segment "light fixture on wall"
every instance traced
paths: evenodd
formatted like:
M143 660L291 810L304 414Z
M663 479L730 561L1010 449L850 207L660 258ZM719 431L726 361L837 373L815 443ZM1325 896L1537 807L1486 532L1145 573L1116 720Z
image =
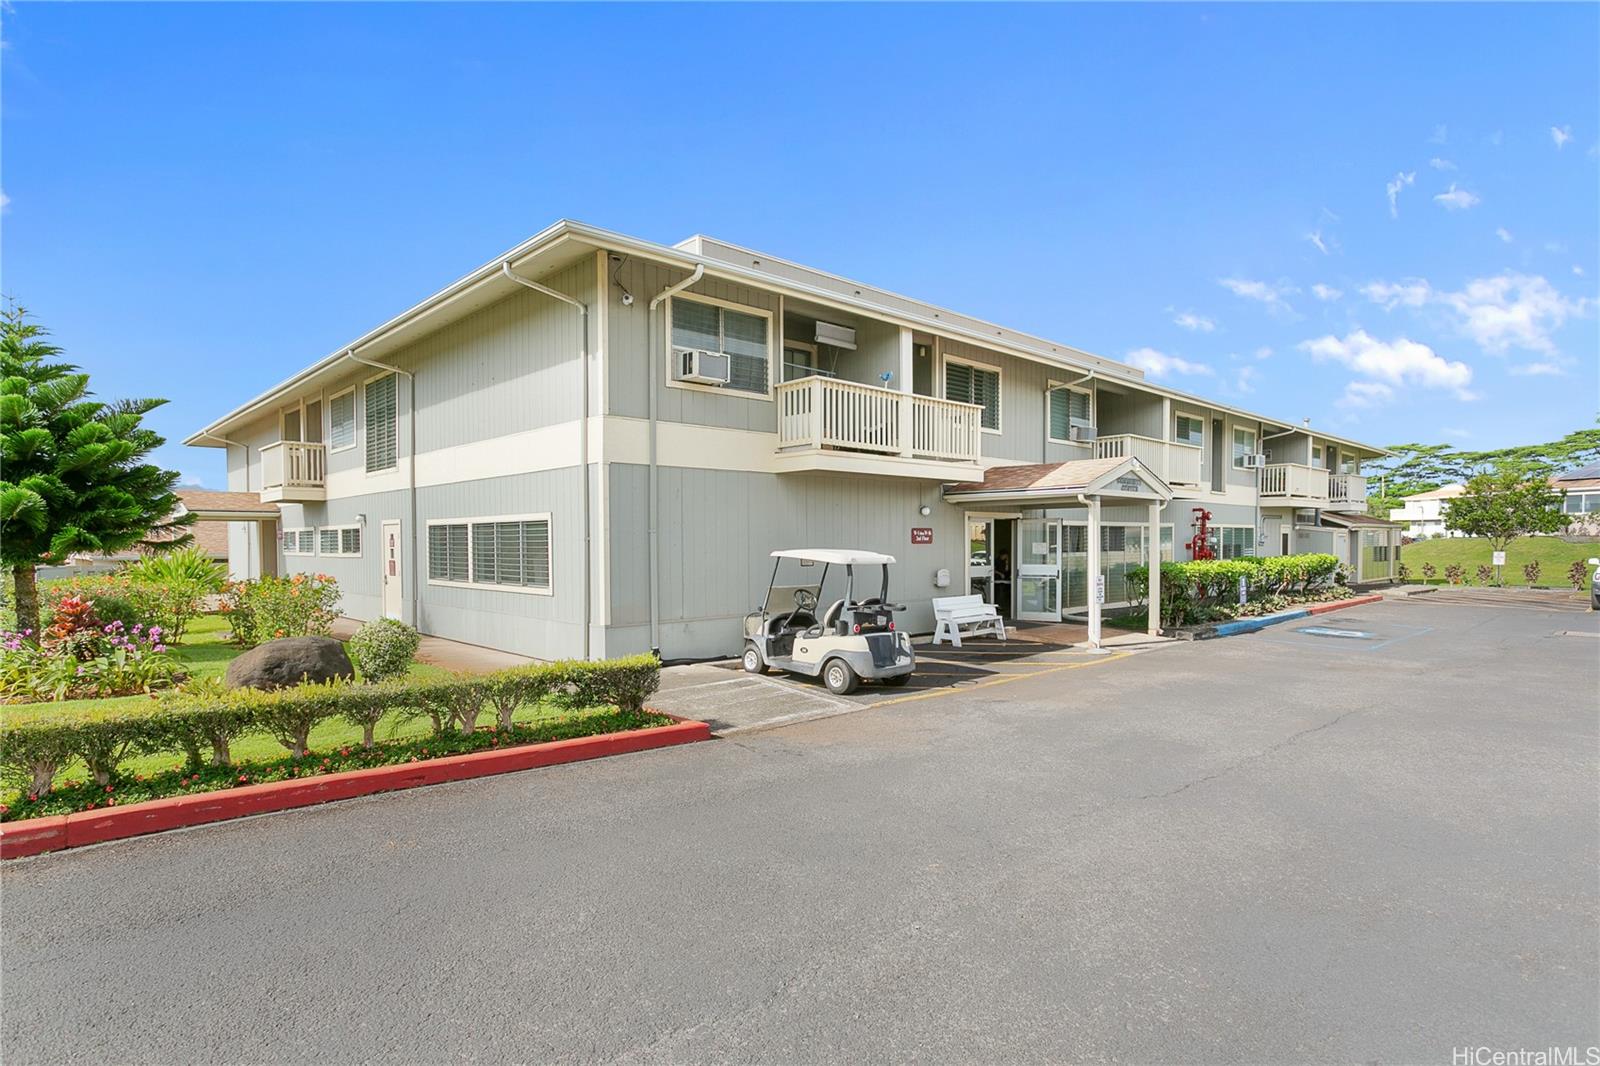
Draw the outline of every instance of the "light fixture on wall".
M931 506L924 504L919 509L920 514L925 517L931 515Z
M356 516L358 526L364 528L367 523L367 515L364 513L358 513Z

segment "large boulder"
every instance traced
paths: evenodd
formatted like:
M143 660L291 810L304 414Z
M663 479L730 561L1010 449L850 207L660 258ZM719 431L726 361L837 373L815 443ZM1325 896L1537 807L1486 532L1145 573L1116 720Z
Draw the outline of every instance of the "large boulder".
M355 673L341 641L325 636L301 636L273 640L262 644L234 659L227 668L224 680L226 688L250 687L260 689L274 689L296 685L306 681L318 683L335 679L352 680Z

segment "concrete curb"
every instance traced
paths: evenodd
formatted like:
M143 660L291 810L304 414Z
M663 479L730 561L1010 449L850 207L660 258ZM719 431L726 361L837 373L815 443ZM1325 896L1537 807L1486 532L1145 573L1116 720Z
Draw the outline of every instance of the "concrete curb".
M1384 597L1375 594L1348 599L1317 604L1264 616L1242 619L1200 627L1186 633L1187 639L1201 640L1238 635L1257 631L1276 624L1352 607L1381 602Z
M671 725L570 739L371 768L150 801L121 807L0 823L0 859L10 859L123 838L385 792L710 740L710 727L706 723L675 717Z

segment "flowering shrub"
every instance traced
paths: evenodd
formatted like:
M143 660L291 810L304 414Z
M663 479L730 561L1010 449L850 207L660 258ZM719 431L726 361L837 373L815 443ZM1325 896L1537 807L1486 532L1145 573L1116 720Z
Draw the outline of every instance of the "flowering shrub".
M40 641L34 642L28 633L0 633L0 702L15 703L106 697L151 692L171 685L179 675L177 664L170 656L161 627L125 629L120 621L99 624L91 609L80 602L70 606L68 615L60 615Z
M1479 564L1476 569L1476 576L1478 584L1482 586L1488 586L1495 583L1495 571L1493 567L1487 564Z
M643 702L659 683L659 662L650 655L598 662L562 662L518 667L481 677L455 677L425 682L397 679L372 685L337 682L266 691L246 688L223 690L210 683L90 717L64 711L19 721L0 720L0 764L27 798L28 810L0 811L0 818L57 812L53 808L33 806L50 794L57 776L75 759L83 762L100 786L97 804L113 793L128 797L129 784L118 767L133 753L177 752L188 761L180 791L202 778L202 748L209 745L213 754L204 778L211 788L267 780L255 766L242 775L231 764L231 741L246 736L272 736L288 750L292 761L271 765L321 773L306 766L311 731L321 723L339 717L364 725L363 752L391 746L376 743L373 729L385 714L433 719L433 735L420 742L422 756L499 746L502 737L527 728L510 723L517 709L551 702L575 712L610 707L633 728L666 721L643 710ZM476 725L493 708L501 720L485 730ZM406 759L370 756L376 760L355 765L377 765ZM551 725L555 729L571 728L575 715ZM83 794L70 809L84 809Z
M330 575L298 573L287 577L263 577L258 579L232 582L224 585L220 610L229 620L235 642L252 647L264 641L286 637L330 634L332 624L338 617L337 608L340 598L337 582Z
M1569 567L1567 578L1575 590L1581 592L1588 580L1588 567L1582 560L1575 560Z
M1426 562L1421 566L1421 571L1425 580L1430 582L1436 578L1438 572L1436 566L1430 562Z
M1444 572L1446 581L1452 585L1459 585L1463 583L1464 579L1464 570L1462 566L1453 563L1447 565Z
M1403 562L1397 563L1396 574L1399 581L1403 583L1409 582L1411 576L1411 572L1409 566Z
M67 600L86 600L92 603L97 616L104 622L119 621L130 631L136 624L144 627L159 626L172 643L181 641L191 621L203 610L208 592L201 582L176 578L166 581L141 580L124 573L113 575L80 576L49 584L44 590L43 616L51 619Z
M347 653L365 681L378 682L403 675L407 670L420 644L420 636L416 629L396 619L381 618L366 622L346 644Z
M1530 587L1536 585L1539 579L1541 571L1540 563L1535 559L1523 565L1522 570L1526 582Z

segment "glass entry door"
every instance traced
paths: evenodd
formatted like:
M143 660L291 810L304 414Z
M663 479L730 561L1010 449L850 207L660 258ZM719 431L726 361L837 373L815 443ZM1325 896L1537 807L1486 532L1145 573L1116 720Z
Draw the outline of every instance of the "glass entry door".
M1017 522L1018 562L1016 573L1016 617L1021 620L1056 622L1060 620L1061 524L1057 519L1022 519Z

